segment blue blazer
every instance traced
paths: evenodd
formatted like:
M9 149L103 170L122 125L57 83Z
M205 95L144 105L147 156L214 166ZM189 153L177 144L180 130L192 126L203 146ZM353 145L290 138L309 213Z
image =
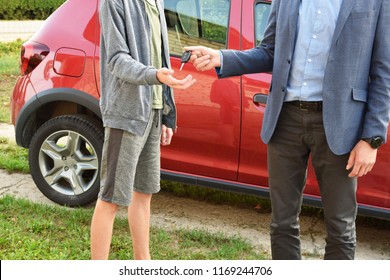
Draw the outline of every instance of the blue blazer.
M336 25L324 77L323 98L323 118L326 137L331 150L338 155L349 153L360 139L379 136L386 141L390 110L390 0L344 0L340 12ZM298 12L300 0L273 0L268 24L261 45L252 49L243 51L227 50L222 50L223 58L223 66L221 78L231 76L253 73L272 71L273 75L262 127L261 137L264 142L268 143L274 132L284 100L290 71L296 33Z

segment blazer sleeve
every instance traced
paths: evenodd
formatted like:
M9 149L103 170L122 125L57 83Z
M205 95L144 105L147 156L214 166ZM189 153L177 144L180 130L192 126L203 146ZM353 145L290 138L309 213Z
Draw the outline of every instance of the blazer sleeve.
M271 5L271 9L266 29L265 30L264 37L260 45L251 49L242 51L232 50L220 50L223 57L223 67L218 75L219 78L255 73L270 72L272 71L274 60L275 38L277 19L277 13L280 2L279 0L274 0Z
M387 132L390 116L390 27L390 1L382 1L382 4L377 25L372 55L370 71L370 80L367 99L367 111L365 116L362 134L362 138L367 138L376 136L380 136L385 142L387 137Z

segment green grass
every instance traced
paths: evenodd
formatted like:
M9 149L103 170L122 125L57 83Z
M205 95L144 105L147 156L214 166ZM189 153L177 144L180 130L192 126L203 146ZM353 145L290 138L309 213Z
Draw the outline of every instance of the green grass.
M82 260L90 258L90 239L89 230L93 209L73 209L57 206L51 206L33 203L23 199L17 199L10 196L6 196L0 199L0 260ZM251 245L239 238L228 238L221 234L211 234L203 230L187 230L183 229L168 231L164 229L152 227L150 242L152 259L161 260L219 260L266 259L264 255L257 253ZM119 217L115 220L110 259L121 260L132 259L132 247L126 218Z
M17 78L16 76L10 75L1 75L0 73L0 122L6 123L10 123L10 98L12 94L14 84Z
M0 169L4 169L11 173L14 172L29 173L28 156L28 150L18 146L13 142L6 138L0 136Z
M20 49L23 42L20 40L8 43L0 42L0 122L10 123L10 98L12 94L13 88L19 73L19 69Z
M19 40L12 42L0 42L0 75L18 75L19 73L19 66L20 54L21 46L23 43L23 41L19 39Z
M19 73L19 55L11 54L7 56L0 56L0 75L18 75Z

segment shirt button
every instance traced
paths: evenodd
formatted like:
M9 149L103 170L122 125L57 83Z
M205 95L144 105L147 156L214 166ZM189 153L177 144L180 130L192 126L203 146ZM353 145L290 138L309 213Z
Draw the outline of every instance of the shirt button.
M312 59L308 58L310 59L306 60L310 63L312 62Z
M315 35L313 35L313 38L316 39L318 37Z
M321 10L319 10L318 9L317 14L321 15L319 14L322 14Z
M305 82L304 81L303 86L307 86L307 82Z

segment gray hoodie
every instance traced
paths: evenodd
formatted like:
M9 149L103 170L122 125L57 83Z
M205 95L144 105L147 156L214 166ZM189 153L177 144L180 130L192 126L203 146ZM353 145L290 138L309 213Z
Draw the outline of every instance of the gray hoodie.
M156 77L157 69L152 66L150 42L151 38L151 30L146 12L144 0L101 0L100 13L101 36L100 49L100 71L101 91L100 106L103 118L103 126L108 127L122 129L141 136L144 134L152 109L152 85L161 84ZM176 110L171 89L163 84L163 99L164 103L163 116L163 124L175 130L176 126ZM170 68L168 40L167 30L162 1L158 0L157 4L159 9L163 44L162 57L164 67Z

